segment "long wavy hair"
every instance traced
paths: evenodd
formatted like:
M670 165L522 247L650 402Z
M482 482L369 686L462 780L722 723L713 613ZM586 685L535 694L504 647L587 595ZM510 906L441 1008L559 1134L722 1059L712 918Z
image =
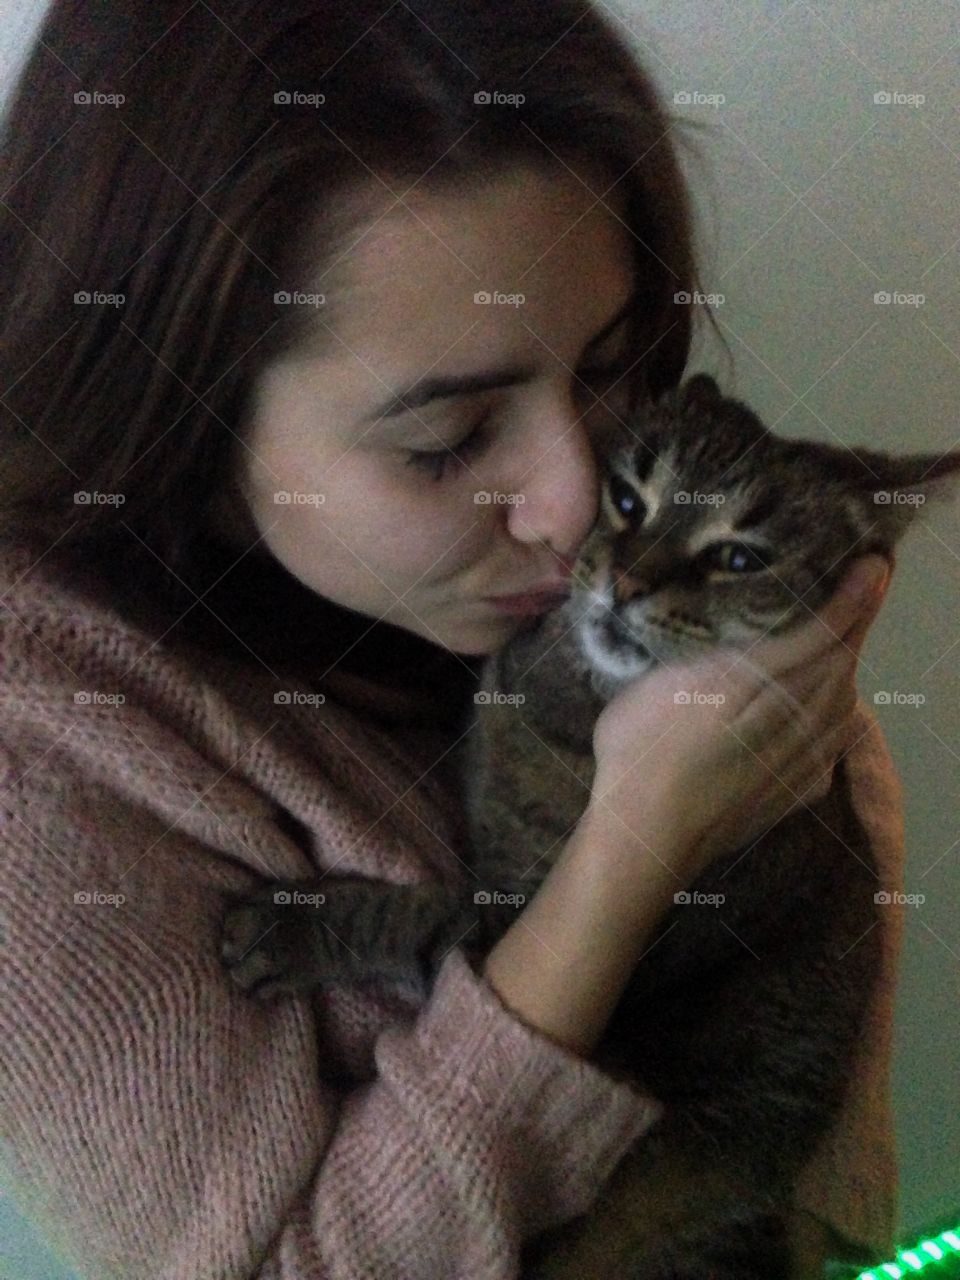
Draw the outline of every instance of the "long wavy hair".
M692 125L672 119L617 26L583 0L408 0L385 9L382 0L220 0L214 7L135 0L54 0L0 122L0 533L81 566L121 616L173 641L243 648L264 661L340 661L344 669L425 687L474 676L480 667L398 628L342 608L302 587L264 549L240 559L210 536L205 517L243 437L250 391L264 363L297 346L303 336L307 307L276 304L275 294L304 290L349 249L353 228L344 197L373 173L428 186L502 171L513 163L586 157L604 167L625 197L636 279L631 395L654 394L679 382L689 355L694 317L710 313L673 298L699 289L691 209L673 138ZM523 106L498 109L482 99L491 89L524 93Z

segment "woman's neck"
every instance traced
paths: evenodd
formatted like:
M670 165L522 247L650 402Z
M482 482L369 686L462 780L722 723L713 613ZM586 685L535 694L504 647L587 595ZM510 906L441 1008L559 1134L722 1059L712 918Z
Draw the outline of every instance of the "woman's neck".
M383 713L392 720L414 721L429 718L430 712L421 694L398 689L361 676L334 668L323 677L322 684L331 689L337 700L357 709Z

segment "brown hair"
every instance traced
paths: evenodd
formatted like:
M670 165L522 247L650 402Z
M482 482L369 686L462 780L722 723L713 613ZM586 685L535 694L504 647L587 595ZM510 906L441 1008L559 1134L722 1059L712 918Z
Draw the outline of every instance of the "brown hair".
M220 591L190 612L209 621L211 599L228 629L216 631L218 645L241 633L277 657L294 654L310 608L321 610L327 637L369 633L372 621L304 592L270 556L250 557L222 578L237 555L215 550L203 522L211 500L228 475L251 386L264 362L298 344L307 307L275 305L274 294L308 286L352 241L341 198L372 172L434 185L525 161L584 156L604 167L626 196L626 223L633 234L637 286L635 394L676 386L688 358L695 306L675 304L674 293L698 289L690 206L671 137L676 127L614 24L581 0L412 0L384 11L381 0L223 0L212 10L130 0L54 0L2 120L0 324L0 531L82 561L121 615L166 628L217 578ZM386 647L352 646L351 669L415 668L431 645L393 628ZM524 94L520 107L482 102L490 90ZM80 292L114 295L115 306L78 303ZM325 260L306 260L306 227ZM270 617L269 630L257 635L250 612ZM277 607L299 614L284 633Z

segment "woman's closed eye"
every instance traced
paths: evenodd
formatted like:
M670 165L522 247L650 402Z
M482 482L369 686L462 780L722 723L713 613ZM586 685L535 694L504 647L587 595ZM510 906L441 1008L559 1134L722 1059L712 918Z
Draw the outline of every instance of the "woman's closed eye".
M442 480L449 466L460 472L464 469L468 461L481 455L490 444L491 432L486 429L494 411L490 405L457 443L434 450L407 450L406 464L428 472L433 480ZM619 364L615 366L589 368L577 374L578 384L608 384L620 379L626 372Z
M483 430L493 413L493 407L489 406L461 440L453 445L430 451L407 451L407 465L418 467L431 473L434 481L442 478L449 464L455 464L458 470L462 468L468 459L477 455L483 451L489 442L489 434Z

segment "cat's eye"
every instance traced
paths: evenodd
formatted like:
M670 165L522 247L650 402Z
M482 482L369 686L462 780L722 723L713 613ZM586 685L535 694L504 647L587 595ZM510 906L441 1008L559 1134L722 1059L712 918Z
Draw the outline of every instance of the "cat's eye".
M610 478L608 485L608 493L611 505L617 514L627 519L637 527L643 524L647 509L643 499L615 472Z
M767 568L772 557L765 549L737 541L725 541L713 544L704 549L698 557L705 568L728 573L745 573L761 571Z

